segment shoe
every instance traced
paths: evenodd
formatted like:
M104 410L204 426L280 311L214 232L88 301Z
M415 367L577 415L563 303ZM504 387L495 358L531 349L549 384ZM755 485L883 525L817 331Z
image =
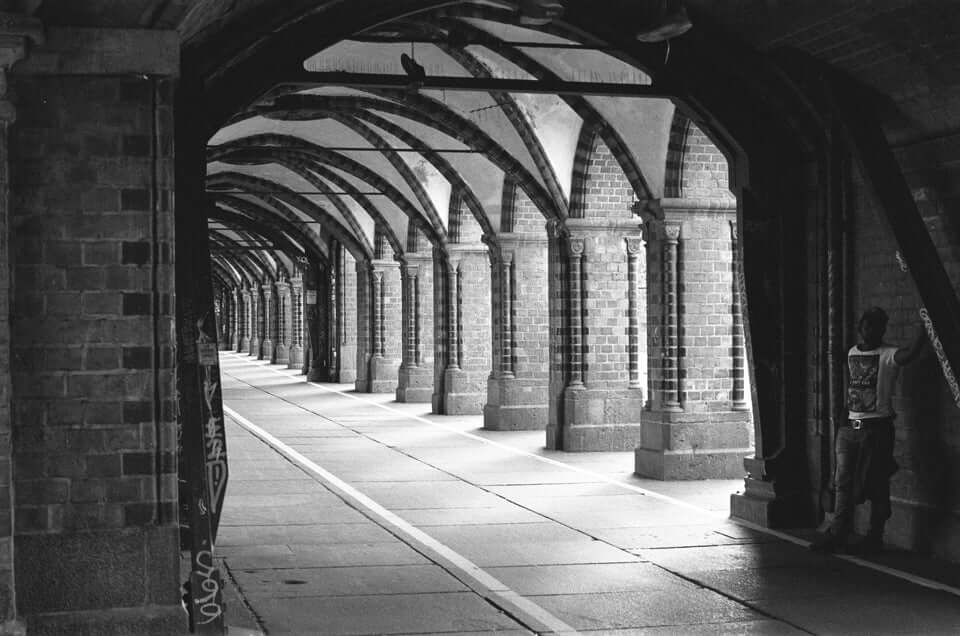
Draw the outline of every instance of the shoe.
M841 537L828 532L821 535L811 542L809 549L814 552L821 553L828 553L843 552L847 547L847 542L845 537Z
M876 555L882 552L884 548L882 537L874 534L868 534L849 546L849 550L851 554L862 556Z

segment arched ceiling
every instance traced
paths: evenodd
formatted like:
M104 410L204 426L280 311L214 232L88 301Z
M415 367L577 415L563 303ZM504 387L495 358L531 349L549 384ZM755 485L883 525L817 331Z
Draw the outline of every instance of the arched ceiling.
M320 49L287 68L278 68L274 86L251 103L238 105L237 113L208 139L207 190L213 196L231 196L249 202L248 211L285 215L292 224L319 224L319 233L346 246L358 259L369 258L381 233L401 258L410 232L419 232L440 249L447 243L452 201L464 200L488 240L495 241L500 228L505 178L516 184L549 220L568 216L578 142L585 126L598 131L630 179L638 199L662 195L668 137L674 106L664 97L617 97L477 90L474 86L435 88L421 84L402 67L404 55L422 67L427 78L603 82L649 88L651 77L607 52L581 44L575 37L517 24L517 14L488 2L473 2L410 14ZM359 85L355 78L382 75L395 85ZM353 74L350 82L336 83L342 75L313 80L311 73Z
M225 96L234 116L226 120L221 107L207 114L220 128L210 131L207 181L212 207L265 222L291 241L274 241L276 251L297 248L309 256L326 259L335 240L360 258L369 257L380 232L401 256L409 234L418 232L441 249L446 241L452 195L463 194L478 223L492 241L499 230L504 178L514 181L548 219L567 216L578 138L585 127L598 131L632 183L637 198L658 197L663 193L666 147L675 104L662 97L489 91L349 85L315 81L307 71L361 73L407 77L400 65L401 54L411 55L430 77L613 83L641 88L670 63L667 44L636 45L634 36L662 5L661 0L568 0L565 18L537 27L519 18L517 3L506 0L361 2L353 0L7 0L2 8L30 13L49 25L159 28L179 30L190 65L211 80L243 60L262 59L258 94L232 102ZM685 0L697 32L710 32L717 42L746 42L760 50L796 49L840 69L874 89L888 103L887 132L896 142L948 133L960 127L960 75L955 34L960 25L956 3L933 0L809 0L793 3L778 2ZM614 35L609 42L633 41L628 56L585 34L589 31ZM271 66L280 50L298 50L297 64ZM335 28L306 38L312 18L320 17ZM749 69L716 69L741 78ZM221 92L243 94L244 88L224 85ZM278 42L277 34L290 35L296 42Z

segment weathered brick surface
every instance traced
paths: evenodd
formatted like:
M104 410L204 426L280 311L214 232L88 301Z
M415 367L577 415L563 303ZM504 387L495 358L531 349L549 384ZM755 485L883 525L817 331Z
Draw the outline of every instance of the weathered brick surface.
M459 197L455 193L451 198L450 219L451 241L446 254L434 252L434 384L433 409L435 413L456 414L480 413L485 400L487 379L491 370L491 299L490 264L486 246L479 242L482 230ZM456 335L455 352L451 366L450 341L451 328ZM457 272L455 289L450 288L450 272Z
M173 371L171 367L173 271L169 260L172 216L166 205L173 182L169 138L158 146L166 150L154 168L150 156L154 121L151 81L134 78L20 78L17 82L22 116L11 138L12 164L12 232L18 247L11 256L14 281L12 314L12 421L18 534L58 533L171 523L175 518L175 489L162 490L158 484L175 479L175 462L151 463L154 455L170 457L175 443ZM159 121L170 121L169 95L161 91ZM151 253L162 256L156 267L156 288L152 287ZM157 188L156 212L152 192Z
M630 345L638 346L645 333L630 334L630 297L639 295L643 277L638 275L631 291L627 239L639 240L640 221L632 217L633 189L615 157L597 136L582 162L583 173L574 177L574 195L575 217L565 223L570 238L560 238L551 250L551 276L561 292L557 302L551 306L551 332L565 341L553 349L554 362L551 371L551 420L548 426L548 443L558 445L566 450L631 450L639 440L639 426L643 404L643 389L630 383ZM562 387L558 380L561 374L566 378L560 397L554 392ZM640 302L634 309L639 316ZM643 259L642 253L638 258L637 267ZM644 363L637 359L638 370ZM561 360L566 369L558 368Z
M339 357L340 365L338 381L344 383L354 382L358 379L359 365L358 340L362 331L360 327L358 308L358 302L360 291L358 284L356 263L352 255L340 246L339 258L341 259L338 290L340 305L339 318L340 322L339 331L340 336L339 349Z
M363 318L358 320L357 390L364 392L392 392L396 390L402 343L401 334L401 290L399 264L394 261L375 260L368 265L357 265L358 295L357 313ZM363 362L367 369L359 368Z
M902 370L894 401L897 435L895 454L900 469L892 478L891 489L895 499L893 516L888 523L887 539L903 546L927 545L936 554L956 561L960 550L955 540L958 524L954 520L960 510L960 499L957 495L957 480L950 468L960 462L960 416L934 356L929 355ZM884 307L890 319L885 340L898 345L908 343L920 321L918 312L922 304L911 274L902 272L895 257L897 245L878 204L858 175L853 203L853 235L859 238L852 244L853 280L852 322L856 320L865 308L876 305ZM928 170L930 157L919 153L900 156L913 188L914 199L927 224L948 273L957 281L958 259L951 247L950 226L945 222L954 203L950 186ZM847 326L852 334L856 324ZM867 519L860 518L861 529Z

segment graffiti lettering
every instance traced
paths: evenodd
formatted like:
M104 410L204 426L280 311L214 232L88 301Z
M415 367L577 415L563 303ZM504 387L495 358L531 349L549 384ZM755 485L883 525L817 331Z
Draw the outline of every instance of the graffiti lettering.
M194 581L196 585L192 585L193 602L199 612L195 619L197 624L203 625L213 622L223 614L221 590L219 575L213 561L212 551L202 550L197 552L195 560Z
M935 331L932 321L925 307L921 307L919 312L924 324L928 337L937 357L946 381L951 391L955 404L960 408L960 386L949 362L947 358L941 342Z
M941 368L942 372L951 392L955 404L960 408L960 386L949 362L926 307L921 306L919 310L919 314L923 322L929 340L934 350ZM909 272L908 266L904 258L900 252L896 250L895 257L902 272Z

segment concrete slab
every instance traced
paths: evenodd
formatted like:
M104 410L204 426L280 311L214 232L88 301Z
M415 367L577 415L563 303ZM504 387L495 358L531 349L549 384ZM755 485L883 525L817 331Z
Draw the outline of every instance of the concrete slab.
M673 626L676 634L684 634L688 625L698 625L737 622L767 618L746 606L706 590L688 590L683 594L677 594L675 590L652 590L636 592L624 592L546 596L536 596L537 603L577 629L598 629Z
M572 564L585 563L624 563L642 561L639 557L604 543L587 539L576 541L562 541L546 543L479 544L462 539L447 541L448 546L467 557L474 563L482 567L525 565Z
M790 566L803 567L823 573L835 567L833 559L814 554L803 548L792 544L775 543L752 544L652 550L643 550L638 553L650 561L673 571L687 574L697 572L724 570L740 570Z
M258 614L271 635L288 632L301 635L318 633L350 635L369 634L476 631L486 633L523 629L521 625L472 593L446 593L442 594L406 594L321 598L263 599L257 605Z
M390 543L359 543L339 545L310 545L292 544L288 545L291 554L283 556L257 556L247 555L226 557L227 561L234 570L285 569L315 567L336 567L382 565L397 566L430 563L427 559L408 546L399 542Z
M810 597L791 599L771 599L756 601L755 606L759 610L805 628L813 633L824 634L891 634L956 635L960 626L960 603L955 595L920 589L915 586L909 590L877 593L869 589L862 589L860 593L843 595L843 602L834 602L828 597Z
M368 483L360 485L360 490L387 508L393 510L420 508L456 508L493 507L503 500L493 494L485 492L463 482L432 482L428 488L416 483L386 484Z
M397 594L398 589L410 594L468 591L466 587L444 570L434 565L407 565L403 566L381 566L310 568L299 568L279 570L241 571L235 572L235 579L244 596L250 599L305 597L326 597Z
M505 502L500 506L485 508L423 509L415 509L400 511L400 516L415 526L451 526L480 524L525 523L542 523L546 518L521 507Z
M530 567L491 567L488 571L516 592L526 595L552 595L589 594L607 592L655 590L670 591L681 595L691 590L695 590L699 587L650 563L602 563L601 564L545 565Z
M396 540L395 537L379 526L368 522L363 523L255 526L248 526L232 528L219 539L217 546L221 550L229 546L284 544L338 544L387 542Z

